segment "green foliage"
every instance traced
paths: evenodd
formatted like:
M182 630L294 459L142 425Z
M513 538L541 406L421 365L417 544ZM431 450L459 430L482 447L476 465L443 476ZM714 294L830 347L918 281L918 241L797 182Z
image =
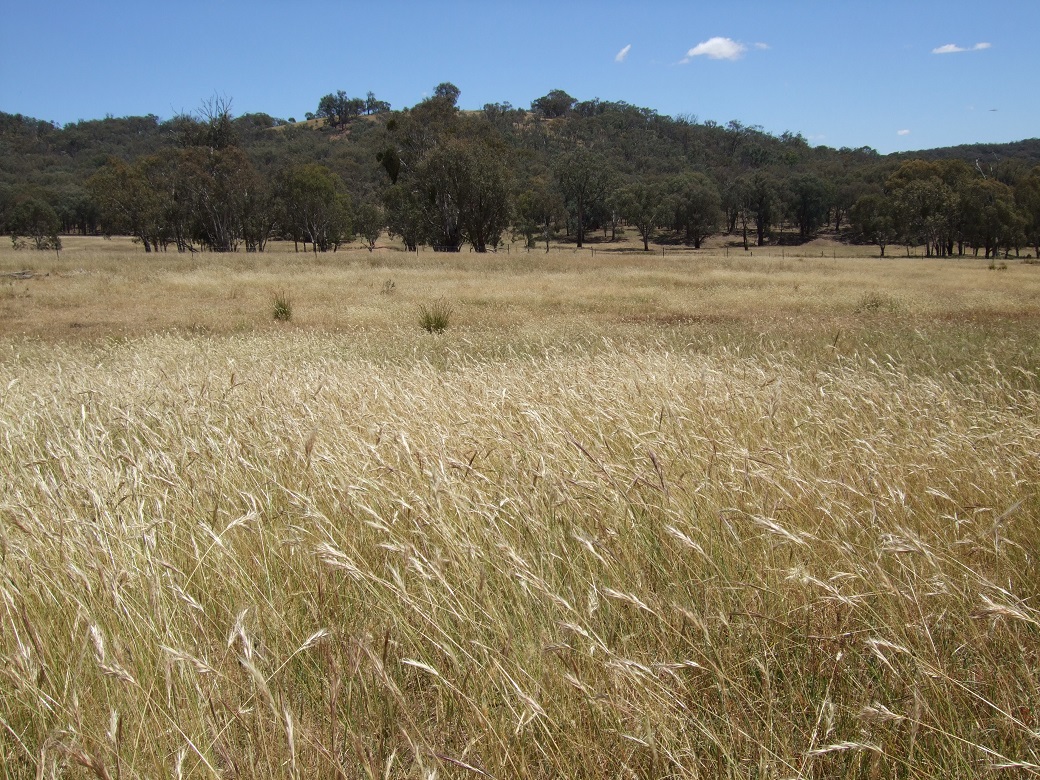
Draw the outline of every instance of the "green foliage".
M546 118L562 117L568 115L574 107L577 100L564 91L559 89L554 89L544 96L532 101L531 110Z
M850 213L850 219L857 238L868 243L877 244L881 254L884 258L887 245L898 239L897 225L892 202L882 195L873 193L861 197L855 204Z
M555 236L557 224L566 220L567 216L566 206L558 190L551 186L545 177L537 177L532 180L528 189L521 193L517 198L514 221L514 234L525 238L527 246L533 247L538 235L545 241L546 252L549 251L551 239Z
M271 310L273 319L278 322L287 322L291 321L293 314L293 303L291 298L288 293L283 290L279 290L273 294Z
M418 311L419 326L430 334L441 334L449 325L455 310L445 298L438 298L428 304L420 304Z
M442 82L435 87L433 99L445 102L452 107L456 107L461 92L459 88L450 82Z
M393 112L370 91L361 99L340 91L321 97L317 116L350 132L333 135L258 113L233 118L230 98L212 97L197 111L162 121L155 116L82 121L64 126L0 112L0 191L0 226L4 229L15 198L29 196L48 204L58 216L61 232L131 234L149 252L176 246L178 250L262 251L272 235L303 241L322 252L351 237L350 202L382 205L387 230L413 249L421 243L456 249L467 241L477 249L491 248L508 229L531 244L564 232L582 246L589 230L617 231L621 215L615 194L621 182L668 180L663 194L675 199L657 225L678 230L694 247L717 231L750 233L762 245L793 222L798 240L809 241L827 224L840 236L924 245L930 255L1040 248L1040 175L1028 167L1040 159L1040 144L1008 144L1010 163L992 163L1004 147L962 148L960 160L905 160L904 156L881 157L871 150L812 147L796 132L773 137L760 127L668 116L619 101L578 100L558 88L532 102L532 113L505 103L487 103L482 112L460 112L458 87L446 81L413 108ZM335 198L323 197L333 218L311 236L283 187L283 172L317 163L335 177ZM852 207L867 194L886 198L889 222L864 234L865 221L846 229ZM558 202L544 197L546 183Z
M366 200L356 206L353 217L353 230L355 235L361 238L370 252L374 250L376 242L381 235L386 225L386 220L383 210L379 205Z
M56 214L49 204L34 198L25 198L14 205L7 217L6 222L15 248L19 249L31 246L37 250L60 250L62 245L58 233L60 222Z
M671 179L668 184L668 188L674 208L672 222L672 227L683 232L686 241L699 249L703 240L712 235L718 230L722 217L722 198L717 186L708 176L698 173L688 173Z
M643 241L644 251L649 251L649 242L658 226L674 211L673 201L667 195L661 184L638 181L617 191L615 198L619 212L624 219L636 227Z
M379 101L371 91L367 93L366 98L351 98L342 89L333 94L328 94L321 98L314 116L325 120L328 126L342 128L361 115L388 112L390 105L384 101Z
M802 173L788 180L784 194L789 216L799 228L799 236L802 241L807 241L813 238L818 230L826 223L833 201L833 188L814 173Z
M281 173L276 190L281 209L281 223L289 238L311 244L314 253L334 250L352 235L349 196L342 191L342 181L326 167L318 163L309 163L289 168Z
M587 218L596 207L605 205L607 197L614 187L614 178L611 167L602 155L585 149L563 154L555 159L552 169L555 183L574 222L577 239L577 248L583 246L587 226Z

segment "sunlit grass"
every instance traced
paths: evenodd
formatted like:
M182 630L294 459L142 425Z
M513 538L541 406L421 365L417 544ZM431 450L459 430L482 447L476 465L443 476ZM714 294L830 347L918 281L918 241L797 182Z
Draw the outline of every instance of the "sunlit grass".
M450 257L394 252L373 266L361 253L306 260L291 255L191 259L71 254L39 264L42 279L15 280L3 304L0 388L0 777L703 777L968 777L1040 773L1037 709L1040 389L1034 266L989 272L982 261L770 260L714 255L651 259L532 256ZM443 295L458 303L449 329L432 339L417 326L416 305ZM292 322L272 322L271 293L292 286ZM0 272L22 260L0 252Z

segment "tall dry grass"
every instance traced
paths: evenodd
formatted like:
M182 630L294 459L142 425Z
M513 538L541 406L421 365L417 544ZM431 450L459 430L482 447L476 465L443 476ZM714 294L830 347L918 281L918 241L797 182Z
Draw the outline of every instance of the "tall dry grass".
M756 327L683 341L697 330L584 324L584 339L562 326L541 335L458 328L438 337L393 331L334 334L293 327L223 338L168 333L94 343L0 341L0 762L3 778L768 777L932 777L1025 776L1039 772L1037 571L1040 410L1035 352L980 334L971 322L915 340L913 320L885 343L885 316L859 290L861 330L832 337L830 325L805 338L827 343L789 351L756 339Z

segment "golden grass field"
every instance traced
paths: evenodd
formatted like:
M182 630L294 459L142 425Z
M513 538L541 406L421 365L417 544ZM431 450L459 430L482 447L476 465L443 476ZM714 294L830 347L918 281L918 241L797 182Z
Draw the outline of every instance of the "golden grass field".
M0 778L923 778L1022 777L1040 774L1040 495L1040 267L1010 259L1002 271L979 259L886 258L825 243L783 250L630 253L566 248L481 256L353 250L315 257L279 245L263 255L148 255L125 240L68 239L60 256L0 249ZM422 331L417 310L441 298L454 310L443 334ZM292 301L290 322L272 317L277 294Z

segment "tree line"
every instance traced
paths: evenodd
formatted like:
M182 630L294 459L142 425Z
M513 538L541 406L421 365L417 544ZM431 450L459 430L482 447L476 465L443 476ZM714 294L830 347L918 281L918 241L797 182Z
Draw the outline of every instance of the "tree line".
M1040 250L1040 159L883 158L872 150L812 147L798 134L770 135L758 127L666 116L624 103L576 99L556 89L524 109L505 103L486 104L482 111L460 111L458 87L444 82L416 106L396 112L370 92L362 100L340 91L322 97L307 127L261 115L233 116L229 99L211 99L196 113L161 122L155 117L102 120L59 128L17 116L0 115L0 143L17 154L0 155L0 227L20 245L54 249L66 232L130 234L148 251L263 251L272 238L294 241L302 251L327 252L358 239L372 249L384 230L414 250L419 244L454 252L467 245L482 253L513 239L548 249L552 241L611 241L625 229L638 232L645 250L656 240L699 248L705 239L723 233L742 246L806 242L826 229L844 240L876 244L883 256L889 246L918 247L936 256Z

